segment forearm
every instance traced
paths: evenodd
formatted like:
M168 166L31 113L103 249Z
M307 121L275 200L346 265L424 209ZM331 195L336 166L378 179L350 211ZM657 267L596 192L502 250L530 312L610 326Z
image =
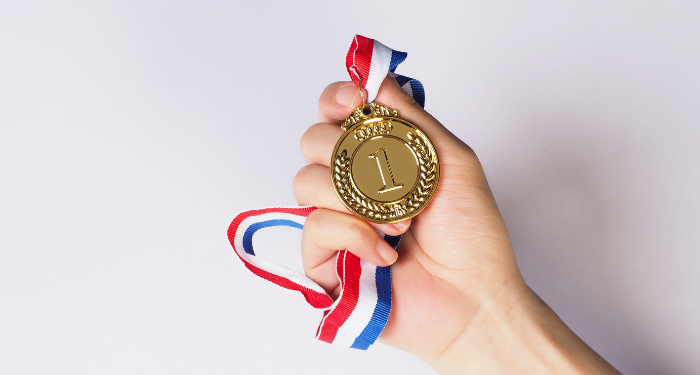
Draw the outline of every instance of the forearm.
M533 291L522 282L515 281L516 285L503 288L499 295L486 300L468 328L441 356L429 362L440 374L503 374L526 373L549 374L616 374L620 373L594 351L573 332L564 323Z

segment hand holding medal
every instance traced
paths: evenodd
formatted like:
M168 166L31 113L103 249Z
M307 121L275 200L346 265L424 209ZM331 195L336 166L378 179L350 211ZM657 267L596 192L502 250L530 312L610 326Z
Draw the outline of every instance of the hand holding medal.
M317 207L275 208L249 211L239 214L229 226L229 239L239 257L253 273L287 289L300 292L311 306L324 311L324 316L316 335L319 340L358 349L366 349L373 344L386 326L392 303L391 272L389 266L398 256L395 250L401 238L400 234L409 227L408 219L417 214L428 204L437 187L439 175L439 165L436 151L427 136L414 125L399 116L397 111L371 102L388 72L403 82L404 90L419 101L424 101L422 84L407 77L393 75L396 66L405 59L406 53L394 51L378 42L356 35L348 54L348 71L356 76L363 105L347 118L342 128L354 137L344 137L338 144L342 151L332 158L336 164L333 175L336 191L348 208L358 216L372 221L378 232L371 232L376 244L376 252L361 260L354 246L342 246L321 256L330 255L332 270L330 280L308 279L312 272L307 268L304 275L257 257L253 247L253 235L260 229L273 226L288 226L303 228L325 213L322 209L312 216ZM347 237L361 239L349 230L344 232ZM364 157L367 148L377 147L377 150ZM366 163L368 159L377 161L377 169L373 170L373 161ZM393 171L387 153L392 155L394 166ZM367 85L362 84L362 75L367 76ZM354 147L349 156L347 147ZM396 178L406 182L396 184ZM330 290L328 283L336 283ZM331 204L339 202L335 199L331 199Z
M294 181L294 195L303 207L262 209L238 215L228 230L233 248L252 272L282 287L300 292L311 305L325 312L316 338L335 344L365 349L376 340L414 354L442 373L491 373L495 369L506 370L508 365L522 371L538 372L546 367L562 373L593 362L598 370L615 370L585 344L527 287L518 269L509 236L476 154L422 108L424 97L420 83L391 73L406 56L358 35L348 55L348 67L354 82L337 82L326 87L319 101L319 121L302 136L301 151L308 164L300 170ZM277 225L303 227L302 245L303 275L256 258L252 246L252 235L260 228ZM375 46L369 49L369 60L351 62L353 49L356 57L363 44ZM545 359L537 356L539 349L550 353Z

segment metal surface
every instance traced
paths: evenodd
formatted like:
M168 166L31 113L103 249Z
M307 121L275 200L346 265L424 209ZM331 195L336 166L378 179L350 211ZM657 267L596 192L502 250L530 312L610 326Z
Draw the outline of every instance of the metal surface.
M408 219L418 214L429 204L437 189L439 178L439 160L432 142L417 126L400 117L397 111L375 103L357 107L340 127L345 131L338 141L331 157L331 177L336 193L345 206L356 215L367 220L380 223L394 223Z

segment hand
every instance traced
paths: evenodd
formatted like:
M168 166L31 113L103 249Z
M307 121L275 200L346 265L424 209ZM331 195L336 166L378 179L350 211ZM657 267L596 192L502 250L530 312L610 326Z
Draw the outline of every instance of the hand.
M306 220L302 238L302 254L305 272L335 298L339 291L339 283L335 274L335 257L338 250L346 249L361 258L378 266L392 265L393 306L387 325L379 339L383 343L413 353L442 373L487 372L538 371L615 370L578 338L526 285L518 269L509 236L478 159L469 147L451 133L403 92L393 78L386 77L375 101L398 111L400 116L420 127L433 142L440 160L440 181L435 197L422 213L410 220L394 224L369 223L351 214L337 197L330 181L329 161L336 142L343 133L339 125L361 101L358 89L352 82L340 82L329 85L322 94L319 103L319 123L310 127L301 139L301 151L308 165L299 170L294 182L294 194L299 204L319 207ZM397 253L380 238L372 227L391 235L404 234Z

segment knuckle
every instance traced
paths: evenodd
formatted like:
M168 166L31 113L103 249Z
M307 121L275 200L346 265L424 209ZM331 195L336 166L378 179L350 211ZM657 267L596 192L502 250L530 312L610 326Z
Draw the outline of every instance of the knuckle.
M342 84L342 82L335 82L330 84L324 89L319 98L319 108L321 107L328 102L330 97L334 94L339 84Z
M299 204L304 204L301 202L305 199L306 185L306 181L308 180L311 170L312 165L308 165L301 168L296 174L293 181L293 192L296 199Z
M309 153L311 137L310 133L311 131L311 127L304 132L304 133L300 139L300 147L302 155L302 156L307 163L309 163L308 155Z
M369 233L367 224L359 220L353 220L349 222L345 231L348 241L352 243L364 243Z
M473 149L473 148L468 145L465 142L464 146L465 146L464 150L465 152L470 158L478 163L480 163L479 159L476 153Z
M456 156L459 159L461 164L466 165L472 168L481 165L480 161L475 151L468 145L464 143L460 142L460 144L452 150L450 150L452 154Z
M302 231L304 233L308 233L308 231L313 231L323 219L324 213L322 209L316 209L309 214L304 223L304 227Z
M300 146L301 152L303 157L307 163L311 163L311 152L313 149L314 142L316 138L320 124L314 124L307 129L302 136L300 140Z

